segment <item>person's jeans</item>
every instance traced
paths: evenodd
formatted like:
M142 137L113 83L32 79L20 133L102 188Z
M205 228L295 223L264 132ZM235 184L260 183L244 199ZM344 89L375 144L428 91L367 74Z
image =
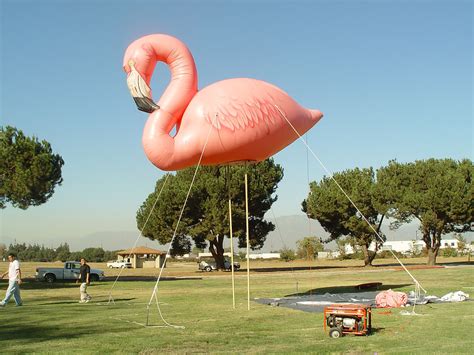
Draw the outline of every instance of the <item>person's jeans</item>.
M17 281L11 281L10 279L6 295L3 301L0 302L4 305L7 304L11 297L13 296L16 304L17 306L22 305L22 300L20 294L20 289L19 285Z
M91 297L87 292L87 285L84 281L84 283L81 283L80 287L81 301L83 302L91 299Z

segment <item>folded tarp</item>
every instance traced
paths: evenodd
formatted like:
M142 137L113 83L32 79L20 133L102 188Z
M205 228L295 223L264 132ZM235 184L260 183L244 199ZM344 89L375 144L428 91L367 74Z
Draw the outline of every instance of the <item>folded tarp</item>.
M469 294L467 294L461 291L457 291L455 292L451 292L441 297L440 300L446 302L461 302L467 300L465 299L469 299Z

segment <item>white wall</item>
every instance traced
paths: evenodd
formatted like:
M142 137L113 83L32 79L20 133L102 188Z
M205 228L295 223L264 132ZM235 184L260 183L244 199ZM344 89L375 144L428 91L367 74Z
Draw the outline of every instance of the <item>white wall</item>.
M382 251L387 250L391 250L402 253L407 253L415 251L421 252L422 248L426 245L423 241L413 241L405 240L403 241L386 241L383 245L381 249Z
M258 254L251 254L249 255L249 259L276 259L280 258L280 253L260 253ZM208 258L212 257L212 253L199 253L197 258ZM230 258L231 256L231 252L227 252L223 255Z
M213 257L211 253L209 252L204 252L202 253L198 253L198 258L209 258ZM226 252L225 254L224 252L224 256L226 256L230 258L231 257L231 253L230 252Z
M280 257L280 253L262 253L258 254L249 254L249 259L279 259Z
M420 240L415 241L413 240L403 240L401 241L386 241L382 247L379 251L390 250L402 253L408 253L413 251L416 249L419 253L425 246L424 241ZM457 249L458 247L458 241L455 239L447 239L445 240L441 240L441 249L447 248L449 247ZM353 249L349 244L345 244L345 250L346 254L350 254L355 253ZM375 243L372 243L369 248L369 250L375 251Z

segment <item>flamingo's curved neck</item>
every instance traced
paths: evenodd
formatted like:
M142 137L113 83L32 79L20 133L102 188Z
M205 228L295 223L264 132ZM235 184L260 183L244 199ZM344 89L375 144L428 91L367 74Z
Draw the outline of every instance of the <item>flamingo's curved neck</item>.
M161 132L154 132L151 134L164 133L169 134L173 127L180 121L185 110L189 103L197 92L197 73L193 57L189 50L182 42L175 38L170 36L159 34L155 34L144 37L141 45L133 48L129 58L135 62L135 66L139 72L143 74L148 85L150 85L150 81L157 61L161 61L166 63L170 69L171 73L171 77L170 82L158 102L160 109L164 111L165 115L168 119L157 122L153 125L155 129L162 130ZM150 115L150 119L153 119L153 115Z

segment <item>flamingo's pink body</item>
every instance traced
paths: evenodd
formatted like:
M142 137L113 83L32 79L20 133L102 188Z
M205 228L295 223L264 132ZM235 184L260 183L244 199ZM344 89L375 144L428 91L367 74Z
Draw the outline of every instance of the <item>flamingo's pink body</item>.
M184 44L173 37L158 34L143 37L132 43L125 53L124 66L126 72L130 74L132 64L149 85L156 61L164 61L169 65L171 72L171 81L158 103L160 108L150 114L143 133L143 146L148 158L154 165L163 170L178 170L197 164L205 145L201 165L213 165L244 161L261 161L271 156L296 140L298 136L288 122L302 135L314 125L322 116L321 111L304 109L282 90L268 83L254 79L242 78L224 80L197 91L197 74L192 56ZM178 127L174 137L169 136L174 126Z

